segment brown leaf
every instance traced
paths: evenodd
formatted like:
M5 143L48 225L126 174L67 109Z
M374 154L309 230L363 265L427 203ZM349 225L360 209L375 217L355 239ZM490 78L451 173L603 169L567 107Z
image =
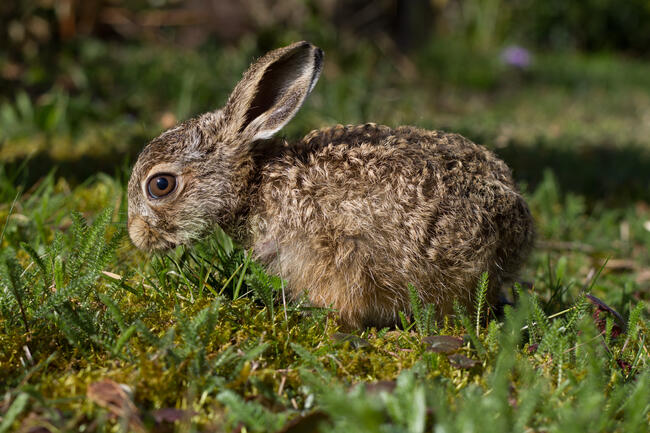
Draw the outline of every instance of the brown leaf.
M96 404L106 409L114 415L120 418L125 418L129 420L129 426L134 430L140 432L145 430L138 414L138 410L125 390L117 383L109 379L104 379L90 384L87 389L87 397Z
M463 344L463 340L460 338L452 336L440 335L434 336L425 337L421 340L428 345L428 350L438 353L450 354L461 348Z
M628 362L620 358L617 358L616 361L617 364L624 374L629 374L632 368L632 365Z
M322 431L319 427L324 422L330 420L330 417L325 413L321 411L314 411L304 416L296 418L287 423L278 433L318 433Z
M21 433L52 433L52 431L59 431L53 424L50 420L32 411L28 416L24 418L21 424L19 431Z
M611 331L611 338L616 338L621 334L625 332L625 322L621 315L615 310L596 297L587 293L586 298L595 306L593 316L594 321L598 329L603 333L606 329L606 318L608 314L612 315L615 322Z
M396 385L396 381L381 380L376 382L370 383L365 383L365 389L367 393L374 394L379 393L383 391L391 393L395 389Z
M332 334L332 339L337 342L349 342L352 348L357 349L364 347L370 346L370 343L365 339L352 334L344 333L337 332L337 333Z
M536 353L539 346L537 343L535 343L528 346L527 350L528 354L532 354Z
M194 413L191 411L173 408L161 408L163 409L158 409L151 412L151 416L154 418L155 422L159 424L164 422L171 423L184 419L184 418L192 416Z
M478 361L469 358L461 354L448 355L448 359L452 365L458 368L465 369L470 369L477 365Z

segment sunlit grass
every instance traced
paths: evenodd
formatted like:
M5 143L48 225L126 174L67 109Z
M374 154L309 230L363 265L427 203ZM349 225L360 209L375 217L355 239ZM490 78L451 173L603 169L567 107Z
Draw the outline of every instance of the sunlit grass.
M308 103L284 132L291 139L323 125L372 121L394 125L405 123L457 131L491 148L508 161L537 221L538 243L516 286L503 288L505 297L515 305L497 316L492 310L471 317L461 312L442 323L431 321L433 309L413 299L413 317L403 316L400 329L368 329L342 334L331 310L312 308L304 302L284 303L282 279L268 274L220 230L191 249L182 247L164 255L148 255L134 249L125 234L125 190L129 162L146 141L175 121L219 106L256 51L245 43L239 51L208 48L198 52L182 52L159 47L115 46L85 40L74 61L64 53L57 73L73 72L74 92L55 87L36 100L21 92L0 101L0 367L0 433L39 426L52 431L316 431L365 432L477 431L646 432L649 413L650 205L648 144L650 65L609 56L583 57L569 53L537 55L528 71L509 70L498 61L498 53L475 53L434 41L412 56L413 71L363 42L354 52L328 51L324 74ZM585 295L592 294L606 303L599 307ZM479 286L476 305L484 305Z

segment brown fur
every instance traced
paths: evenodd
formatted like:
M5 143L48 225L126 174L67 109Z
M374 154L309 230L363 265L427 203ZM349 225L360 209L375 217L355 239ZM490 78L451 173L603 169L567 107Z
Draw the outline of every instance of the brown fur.
M339 126L313 131L297 144L267 139L293 117L318 78L322 53L310 44L302 42L269 53L252 66L234 90L224 109L186 122L155 139L142 151L129 184L129 232L136 246L147 249L164 249L199 238L216 222L247 247L253 247L258 259L286 280L293 298L306 294L313 305L337 308L343 323L351 327L394 324L399 311L409 312L408 283L415 285L422 300L436 305L439 318L451 312L454 300L471 309L476 284L481 273L488 270L490 278L489 302L495 303L500 285L513 277L530 250L534 238L532 218L524 201L517 191L507 166L486 149L458 135L409 127L390 128L377 125ZM144 184L154 173L171 173L177 177L178 187L168 196L154 200L147 197Z

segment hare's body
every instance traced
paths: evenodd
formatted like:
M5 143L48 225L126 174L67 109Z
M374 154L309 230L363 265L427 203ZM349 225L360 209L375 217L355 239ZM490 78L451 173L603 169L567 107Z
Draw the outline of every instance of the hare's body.
M479 275L488 270L492 288L489 292L490 301L494 301L500 285L516 272L532 241L531 217L522 197L517 193L506 165L485 149L457 135L405 127L394 129L370 124L357 126L339 126L312 132L300 143L265 164L249 221L252 245L259 258L286 280L293 296L305 292L313 305L332 307L339 311L344 322L352 326L395 324L398 311L410 311L408 284L412 284L425 302L435 303L441 316L451 312L454 300L470 308Z
M129 232L135 244L144 249L164 249L199 238L216 223L255 252L257 258L287 281L290 294L295 298L305 293L313 305L337 309L344 323L351 326L392 324L400 312L410 310L408 284L414 285L423 301L435 304L440 318L450 312L455 301L469 307L481 272L489 271L488 301L495 302L500 284L513 277L533 243L533 224L528 208L516 189L507 166L488 151L458 135L407 127L391 128L376 125L340 126L314 131L294 145L268 139L293 117L319 76L323 52L307 43L299 43L271 52L254 64L235 88L224 108L184 123L154 139L140 155L129 184Z

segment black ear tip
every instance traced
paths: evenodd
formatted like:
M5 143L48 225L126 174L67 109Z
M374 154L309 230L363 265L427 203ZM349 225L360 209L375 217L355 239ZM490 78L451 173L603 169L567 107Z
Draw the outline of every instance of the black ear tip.
M318 64L322 63L324 55L323 49L316 47L314 53L314 59L317 64Z
M314 64L316 71L320 71L321 68L323 63L324 54L323 50L317 47L315 47L314 54Z

